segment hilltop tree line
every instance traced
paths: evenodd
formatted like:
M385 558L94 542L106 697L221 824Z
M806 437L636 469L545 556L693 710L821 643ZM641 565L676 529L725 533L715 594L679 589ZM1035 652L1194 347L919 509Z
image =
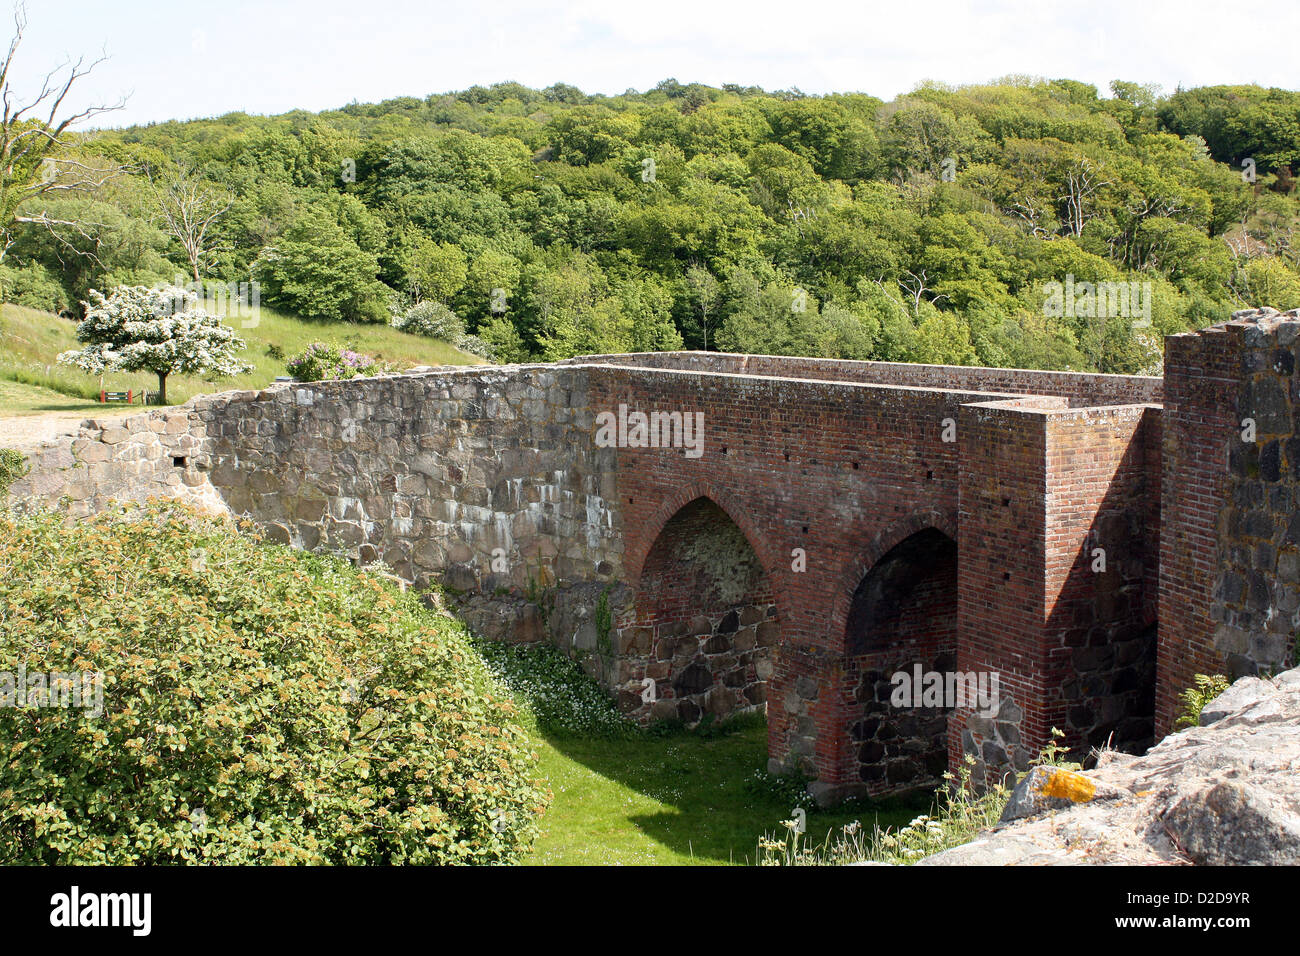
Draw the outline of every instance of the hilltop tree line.
M562 84L538 91L510 82L453 93L265 117L241 114L83 134L64 153L95 186L44 194L41 222L14 226L0 271L9 298L75 315L94 289L186 279L259 283L261 302L304 317L383 323L420 305L422 323L474 332L503 362L601 352L689 348L882 360L1134 372L1159 366L1160 335L1207 325L1246 305L1300 306L1300 271L1295 242L1300 215L1292 176L1300 166L1300 93L1254 87L1203 87L1162 96L1152 88L1117 80L1106 97L1086 83L1012 78L981 86L925 85L888 103L862 94L822 95L665 81L649 92L599 97ZM1045 286L1072 281L1150 284L1150 327L1127 316L1044 308Z

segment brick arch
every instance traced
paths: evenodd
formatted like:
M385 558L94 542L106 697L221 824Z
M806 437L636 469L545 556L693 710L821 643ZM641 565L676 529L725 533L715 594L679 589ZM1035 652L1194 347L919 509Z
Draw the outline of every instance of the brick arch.
M957 520L955 511L932 509L926 509L915 512L895 521L879 532L845 569L836 584L829 626L830 646L844 650L845 632L854 593L865 577L887 553L914 534L929 529L938 530L957 542Z
M634 603L620 623L627 632L621 663L636 679L653 678L658 696L649 706L630 700L634 713L647 712L654 718L679 719L693 725L707 714L717 718L765 706L769 681L775 672L788 600L774 581L771 554L763 554L764 539L735 500L696 482L674 491L639 528L635 556L624 561ZM723 555L744 547L748 576L742 594L722 599L723 591L697 576L702 565L673 551L677 543L724 529L729 538ZM675 525L679 517L688 522L684 529Z
M634 588L639 586L646 559L669 521L689 503L704 497L717 505L742 532L757 556L764 573L775 587L780 578L779 573L782 566L763 535L751 519L751 510L743 507L729 495L702 481L696 481L682 487L663 500L650 519L632 533L624 554L624 567L628 582Z

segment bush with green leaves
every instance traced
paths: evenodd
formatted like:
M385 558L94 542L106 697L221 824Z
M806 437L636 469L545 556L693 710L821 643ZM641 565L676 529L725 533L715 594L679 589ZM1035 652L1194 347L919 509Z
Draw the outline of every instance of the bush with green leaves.
M38 262L32 262L20 267L10 266L0 266L0 297L3 301L47 312L60 313L69 308L70 302L67 293L54 274Z
M434 300L424 300L413 305L391 318L390 323L395 329L441 340L455 345L466 335L466 327L464 321L453 311L442 303Z
M328 215L319 212L300 217L263 249L251 267L255 279L261 282L264 302L306 318L331 321L382 322L386 317L385 302L390 291L377 278L378 264L373 253L360 248L353 237Z
M443 303L433 300L423 300L392 316L389 323L398 330L444 341L463 350L483 357L492 358L492 344L474 335L467 334L465 321Z
M222 519L205 517L178 504L151 504L96 516L69 528L57 514L0 515L0 673L90 672L103 674L102 714L79 708L0 707L0 864L294 863L331 864L499 863L515 861L529 848L550 795L534 777L536 758L507 691L488 673L463 626L349 562L262 543Z
M14 482L26 476L30 470L30 466L22 453L14 449L0 449L0 499L4 498Z
M1175 722L1175 728L1194 727L1199 725L1201 712L1207 704L1229 689L1231 683L1225 675L1217 675L1195 674L1194 685L1180 693L1179 699L1184 709Z
M359 376L375 375L390 370L390 366L386 363L343 346L331 343L317 342L311 344L301 353L289 359L286 364L287 372L302 383L336 379L349 379Z

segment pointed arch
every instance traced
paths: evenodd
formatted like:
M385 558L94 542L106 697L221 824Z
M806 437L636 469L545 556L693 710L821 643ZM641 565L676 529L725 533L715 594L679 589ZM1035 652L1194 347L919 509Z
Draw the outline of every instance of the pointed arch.
M719 719L740 711L764 708L780 632L780 614L771 576L737 516L707 494L692 494L699 486L683 490L660 507L660 515L648 526L657 532L638 556L631 621L627 621L628 640L621 663L634 681L650 679L654 699L642 702L652 717L680 719L691 725L709 715Z
M624 555L624 567L629 583L635 587L639 583L646 559L668 522L687 505L700 498L708 499L720 508L742 532L758 557L764 572L775 582L782 569L778 554L770 548L766 538L752 520L752 509L744 509L728 494L704 481L696 481L682 487L664 499L649 519L632 533Z
M893 522L876 534L842 572L835 588L830 623L832 642L841 641L844 636L854 595L863 580L886 554L912 535L931 528L941 532L954 542L958 541L956 511L926 509L914 512Z

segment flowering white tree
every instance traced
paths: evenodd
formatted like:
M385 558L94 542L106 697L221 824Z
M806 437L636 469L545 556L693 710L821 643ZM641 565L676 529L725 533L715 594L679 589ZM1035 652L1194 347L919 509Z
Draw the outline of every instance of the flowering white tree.
M77 328L77 339L85 344L82 349L60 353L58 361L96 375L109 371L150 371L158 376L160 403L166 403L166 378L173 373L230 376L253 370L251 366L237 360L236 353L246 345L221 319L198 307L198 295L182 287L119 286L108 297L91 289L86 315Z

